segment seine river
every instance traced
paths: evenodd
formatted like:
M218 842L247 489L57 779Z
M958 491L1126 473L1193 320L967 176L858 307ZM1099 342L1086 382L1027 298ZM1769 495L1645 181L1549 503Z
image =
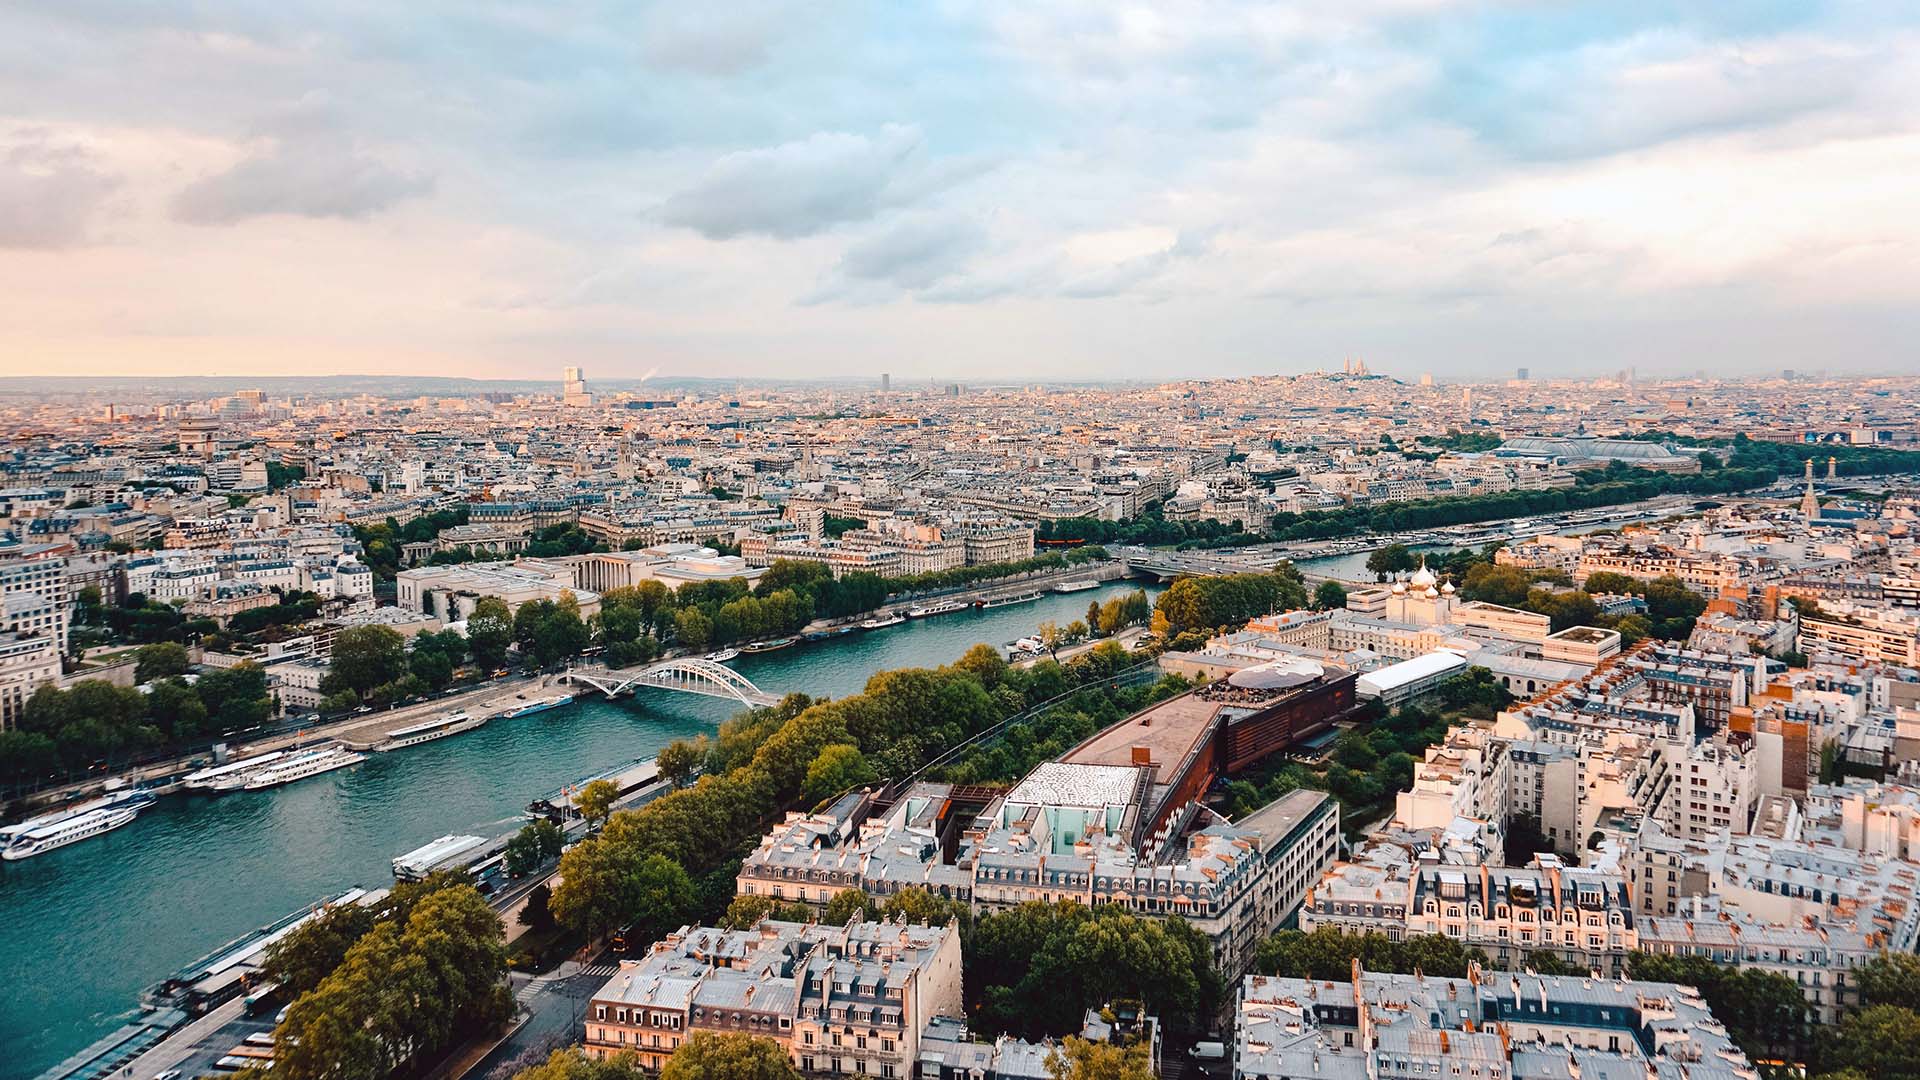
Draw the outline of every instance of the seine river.
M445 833L496 835L513 829L526 803L570 781L652 753L674 738L710 731L735 710L726 702L688 695L644 690L638 697L615 702L583 698L572 708L513 721L498 721L463 735L397 753L372 755L357 767L263 792L165 798L134 822L112 833L21 862L0 863L0 1048L0 1080L25 1080L115 1028L132 1016L139 991L244 932L350 887L390 884L392 857ZM858 691L877 670L949 663L977 641L997 644L1030 634L1040 621L1082 618L1089 602L1139 586L1120 582L1074 594L1049 594L1034 603L946 615L736 660L732 666L767 692L839 697Z

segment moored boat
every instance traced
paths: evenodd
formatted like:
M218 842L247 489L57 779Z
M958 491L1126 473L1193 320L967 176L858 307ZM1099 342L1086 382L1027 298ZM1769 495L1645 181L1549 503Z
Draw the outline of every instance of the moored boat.
M791 646L797 642L799 638L791 637L786 637L771 640L751 643L741 646L740 651L744 653L761 653L773 651Z
M375 745L370 749L383 752L396 750L471 730L485 724L488 718L484 716L476 717L463 712L454 712L429 721L400 728L388 733L384 741Z
M365 755L339 746L305 752L252 773L243 784L244 790L261 790L353 765L365 760Z
M502 719L515 719L556 709L572 703L574 699L570 696L556 694L556 696L540 699L500 712L497 716Z

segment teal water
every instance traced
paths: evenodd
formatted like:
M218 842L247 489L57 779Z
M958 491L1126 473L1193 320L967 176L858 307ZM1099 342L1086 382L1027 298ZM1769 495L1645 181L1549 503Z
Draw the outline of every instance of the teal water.
M512 721L497 721L459 736L393 754L376 754L359 766L263 792L165 798L134 822L109 834L21 862L0 863L0 1048L0 1080L25 1080L107 1033L133 1015L138 992L232 938L347 888L389 884L391 858L447 832L493 836L515 828L525 804L567 782L655 752L672 739L711 730L735 710L729 702L681 694L647 691L618 703L583 698L573 707ZM948 663L978 641L997 644L1030 634L1040 621L1082 618L1089 602L1138 586L1121 584L988 611L956 613L739 659L730 665L766 691L839 697L858 691L877 670Z

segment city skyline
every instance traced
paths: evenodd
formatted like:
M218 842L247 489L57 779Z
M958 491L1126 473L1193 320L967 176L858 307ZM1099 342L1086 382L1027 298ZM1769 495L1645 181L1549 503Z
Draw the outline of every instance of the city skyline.
M1910 19L1833 6L1665 13L1588 4L1539 9L1438 3L1165 9L1025 5L926 11L765 3L712 12L427 11L402 24L353 10L143 8L137 20L104 8L30 3L10 10L0 112L0 285L16 303L0 336L0 376L381 373L545 380L573 365L611 384L647 375L787 379L860 375L1007 382L1162 379L1324 370L1353 355L1400 379L1578 378L1631 367L1640 375L1890 374L1912 369L1916 220L1903 190L1920 151Z

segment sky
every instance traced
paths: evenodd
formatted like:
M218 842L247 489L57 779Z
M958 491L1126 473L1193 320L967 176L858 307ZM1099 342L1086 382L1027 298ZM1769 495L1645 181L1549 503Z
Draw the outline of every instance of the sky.
M0 375L414 373L524 379L580 364L592 379L662 374L792 378L890 373L897 379L1183 378L1336 368L1349 355L1404 376L1587 376L1633 366L1639 374L1920 373L1920 6L1890 2L1301 0L1289 4L1035 0L671 3L460 0L9 0L0 10Z

